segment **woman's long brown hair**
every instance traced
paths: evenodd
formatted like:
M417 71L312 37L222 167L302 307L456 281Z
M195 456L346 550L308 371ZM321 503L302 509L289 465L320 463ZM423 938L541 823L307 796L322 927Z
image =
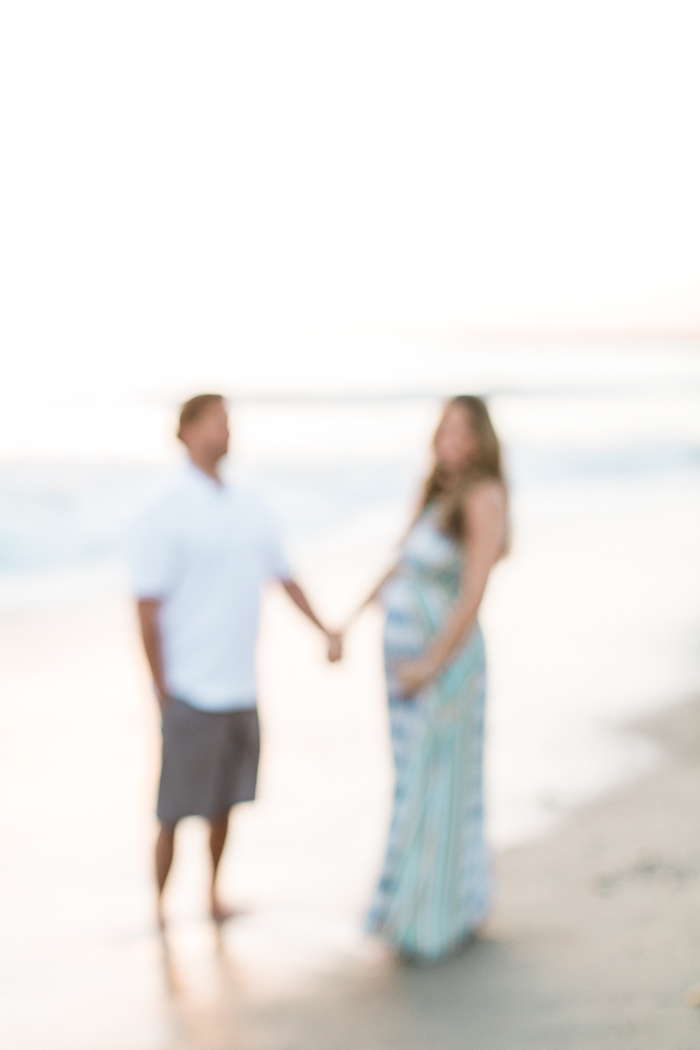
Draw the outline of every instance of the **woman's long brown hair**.
M466 532L463 508L465 496L471 487L481 481L491 479L499 482L507 493L507 486L503 470L501 447L483 398L472 395L461 395L450 399L445 408L460 407L468 416L470 425L477 439L478 450L475 456L464 466L456 483L447 487L444 482L444 472L436 461L426 481L419 508L419 514L430 505L438 509L441 532L462 542ZM507 539L503 554L507 553L508 543Z

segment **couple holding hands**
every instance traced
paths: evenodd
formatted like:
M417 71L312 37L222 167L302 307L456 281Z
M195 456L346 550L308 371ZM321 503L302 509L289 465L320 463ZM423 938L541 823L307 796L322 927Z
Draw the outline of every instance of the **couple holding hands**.
M482 765L485 692L485 655L477 615L491 569L508 547L508 509L499 442L482 399L462 395L447 402L433 441L434 463L396 564L363 605L379 600L385 610L385 658L392 743L396 769L394 807L384 867L367 922L368 931L382 938L403 956L435 960L457 950L482 922L489 898L488 858L484 839ZM293 576L271 518L252 492L221 480L217 466L228 450L229 432L225 399L221 395L203 394L182 405L178 434L189 456L175 483L143 514L134 531L131 554L132 574L144 646L162 716L163 752L157 811L160 826L155 853L159 924L164 927L163 893L173 857L176 825L185 816L201 816L209 821L212 868L211 916L218 923L232 916L217 893L217 874L226 839L230 808L255 797L260 740L256 703L255 657L261 589L270 578L280 581L294 603L327 636L329 661L342 658L342 637L322 625Z

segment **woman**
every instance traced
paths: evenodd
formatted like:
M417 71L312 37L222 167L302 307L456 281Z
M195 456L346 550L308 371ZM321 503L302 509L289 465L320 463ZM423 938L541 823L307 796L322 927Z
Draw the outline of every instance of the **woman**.
M448 402L433 441L435 463L426 483L418 515L403 545L398 563L367 601L379 598L386 610L385 651L391 730L396 772L394 810L384 870L368 920L368 929L385 939L402 955L435 960L456 949L481 924L488 902L488 864L483 834L482 757L485 690L485 655L477 615L491 568L506 551L508 539L507 500L499 443L483 400L462 395Z

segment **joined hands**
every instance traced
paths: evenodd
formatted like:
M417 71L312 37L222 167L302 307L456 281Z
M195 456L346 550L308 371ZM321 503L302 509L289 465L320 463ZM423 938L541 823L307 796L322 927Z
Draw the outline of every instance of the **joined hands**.
M328 632L326 636L328 645L327 656L328 661L332 663L340 661L343 655L343 635L338 632Z

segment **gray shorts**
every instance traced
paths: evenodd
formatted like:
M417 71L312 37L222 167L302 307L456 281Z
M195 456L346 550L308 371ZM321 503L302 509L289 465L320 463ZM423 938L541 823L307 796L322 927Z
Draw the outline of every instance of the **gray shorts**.
M158 819L164 825L173 826L184 817L197 816L213 819L226 815L233 805L255 799L260 742L258 715L256 708L218 712L202 711L176 698L168 703L162 715L162 766L157 808Z

